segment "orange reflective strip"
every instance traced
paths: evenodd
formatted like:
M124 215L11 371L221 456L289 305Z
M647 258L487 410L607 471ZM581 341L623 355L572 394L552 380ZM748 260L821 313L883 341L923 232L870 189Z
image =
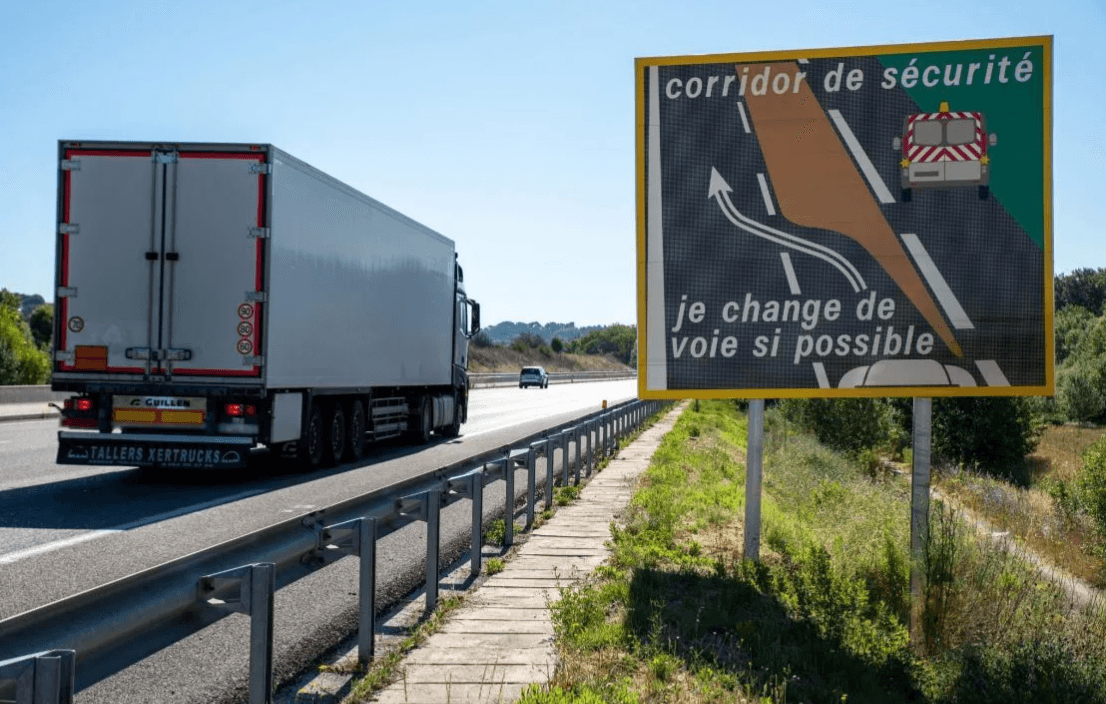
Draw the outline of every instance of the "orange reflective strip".
M152 409L114 409L113 414L113 420L120 422L149 423L153 423L157 422L157 411Z
M162 410L160 413L160 421L164 423L202 425L205 420L205 413L201 410Z

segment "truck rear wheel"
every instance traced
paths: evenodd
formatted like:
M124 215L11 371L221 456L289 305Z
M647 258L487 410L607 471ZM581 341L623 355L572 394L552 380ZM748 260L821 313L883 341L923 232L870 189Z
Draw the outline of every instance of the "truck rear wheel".
M340 463L346 450L346 418L341 402L334 402L329 415L330 422L328 424L325 462L329 466Z
M453 396L453 415L452 422L441 431L443 436L453 438L457 437L460 433L462 410L460 404L459 394L455 392Z
M308 412L308 419L303 436L298 444L300 459L312 469L321 467L324 457L324 439L325 432L321 410L316 402L312 402Z
M348 424L348 456L350 460L355 461L359 460L363 457L366 443L366 417L363 403L359 400L355 400L351 407Z
M432 401L430 397L422 397L419 401L419 412L418 416L414 421L415 425L411 430L411 438L418 444L426 444L430 442L431 435L433 428L433 416Z

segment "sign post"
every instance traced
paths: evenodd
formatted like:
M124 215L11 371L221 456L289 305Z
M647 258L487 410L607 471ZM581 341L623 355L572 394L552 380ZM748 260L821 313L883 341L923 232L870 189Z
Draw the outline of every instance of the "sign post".
M919 397L913 399L913 441L911 507L911 576L910 581L911 597L910 634L915 646L919 645L923 632L920 621L924 607L925 585L924 559L928 540L929 514L931 428L932 399Z

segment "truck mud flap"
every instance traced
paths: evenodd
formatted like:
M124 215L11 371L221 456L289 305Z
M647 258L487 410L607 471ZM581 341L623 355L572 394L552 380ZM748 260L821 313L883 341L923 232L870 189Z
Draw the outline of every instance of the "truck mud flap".
M60 435L57 464L158 467L173 468L228 469L240 468L246 465L253 442L247 438L239 441L213 443L206 439L191 442L180 439L155 436L145 437L90 434L86 437L74 437L74 435Z

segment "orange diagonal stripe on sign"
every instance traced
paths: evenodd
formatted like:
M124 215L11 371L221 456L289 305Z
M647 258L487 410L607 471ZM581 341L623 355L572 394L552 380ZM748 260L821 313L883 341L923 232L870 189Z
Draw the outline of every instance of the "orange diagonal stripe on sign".
M836 231L857 241L876 259L954 354L962 357L962 351L879 206L807 83L803 81L796 92L791 85L784 94L774 94L770 88L765 95L756 96L746 92L745 99L782 213L787 219L801 226ZM796 63L748 65L748 76L758 75L769 65L773 76L782 71L793 76L801 70Z

